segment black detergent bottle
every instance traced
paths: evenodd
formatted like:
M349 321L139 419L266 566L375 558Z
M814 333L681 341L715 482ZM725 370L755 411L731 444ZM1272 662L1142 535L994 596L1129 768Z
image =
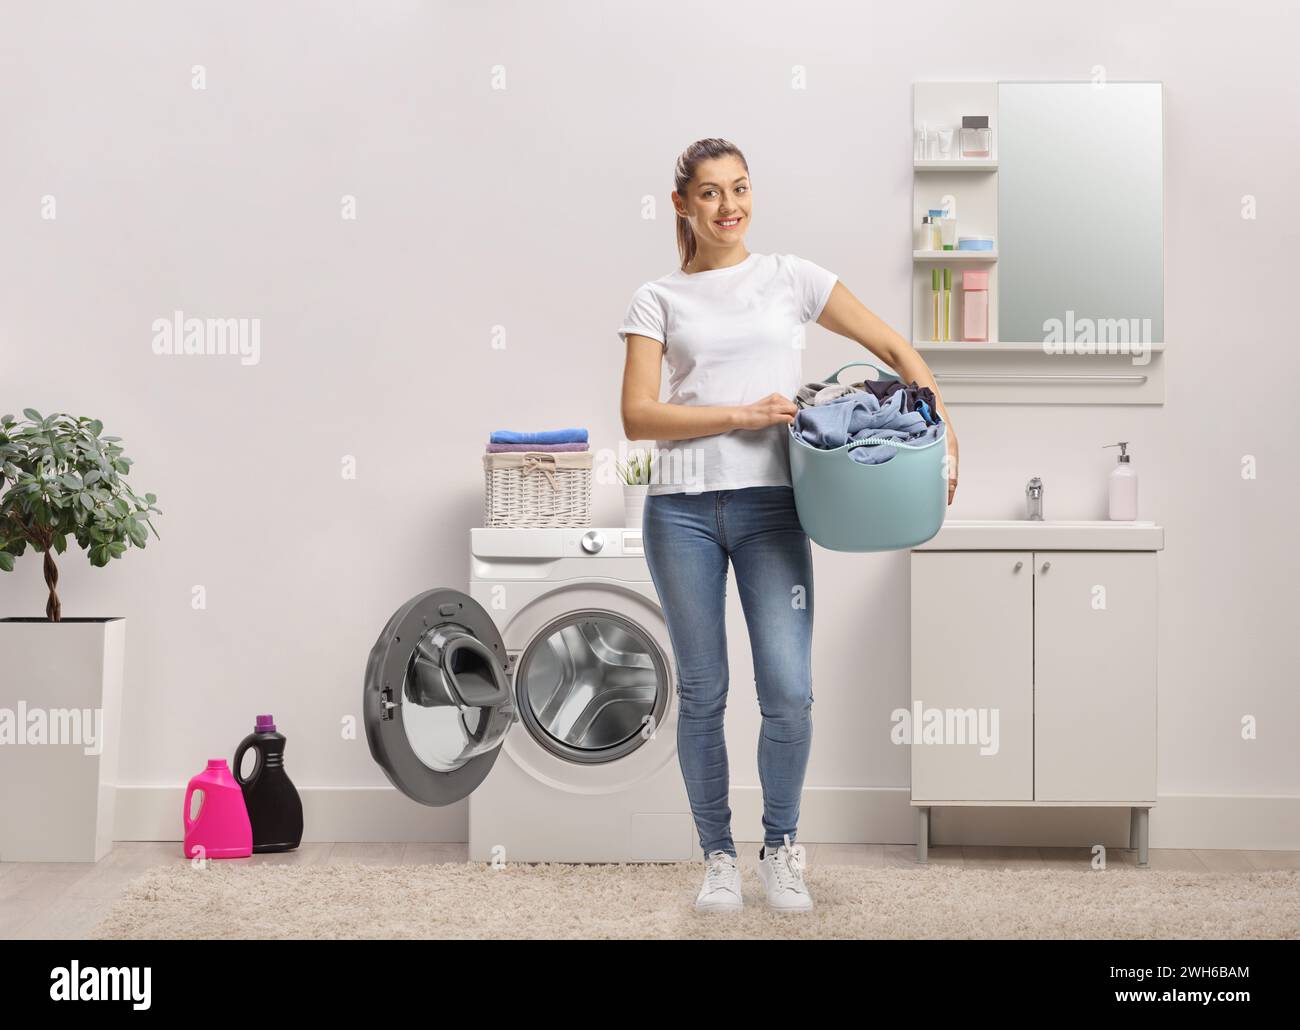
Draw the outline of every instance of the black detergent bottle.
M278 852L296 849L301 842L303 830L303 813L301 800L284 767L285 736L277 732L273 717L269 715L257 715L254 731L238 745L231 767L242 789L252 831L254 853ZM250 776L244 777L241 762L249 748L257 749L258 758Z

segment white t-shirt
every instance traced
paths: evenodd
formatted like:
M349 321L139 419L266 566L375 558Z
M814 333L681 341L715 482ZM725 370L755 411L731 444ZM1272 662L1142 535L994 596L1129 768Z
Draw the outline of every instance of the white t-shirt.
M626 342L628 332L660 340L669 370L669 403L709 406L740 406L776 392L793 399L802 382L803 325L819 318L838 277L810 260L787 254L751 254L734 266L689 273L677 269L662 278L643 284L634 294L618 336ZM788 463L788 428L783 422L757 430L740 429L692 439L657 441L648 495L791 484Z

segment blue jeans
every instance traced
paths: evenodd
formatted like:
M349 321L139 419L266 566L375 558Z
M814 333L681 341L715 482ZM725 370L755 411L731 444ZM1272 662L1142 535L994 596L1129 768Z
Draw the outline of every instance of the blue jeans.
M643 537L646 559L663 609L674 652L677 675L679 761L704 855L718 849L736 855L730 824L728 765L723 725L728 689L728 656L725 623L725 600L728 558L733 566L749 634L762 724L757 757L762 794L764 844L776 848L787 834L794 842L812 733L811 641L813 621L812 546L798 519L791 486L762 487L646 496L643 512Z

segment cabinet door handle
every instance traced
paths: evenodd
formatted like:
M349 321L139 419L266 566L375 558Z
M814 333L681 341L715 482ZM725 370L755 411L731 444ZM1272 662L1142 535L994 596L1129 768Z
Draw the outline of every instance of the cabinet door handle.
M1023 565L1023 561L1017 561L1014 566L1013 572L1018 572L1022 569Z
M1042 566L1041 569L1042 572L1045 573L1050 569L1050 561L1045 561Z

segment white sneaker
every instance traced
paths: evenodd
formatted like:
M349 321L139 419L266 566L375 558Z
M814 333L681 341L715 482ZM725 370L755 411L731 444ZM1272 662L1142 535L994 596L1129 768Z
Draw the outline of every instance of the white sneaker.
M760 879L766 889L769 908L781 911L796 912L810 911L813 907L813 901L803 878L803 871L806 867L806 854L802 844L791 845L789 835L785 835L783 844L774 851L766 847L762 850L758 870Z
M743 907L740 873L734 856L724 851L716 850L707 855L705 879L694 906L697 911L736 911Z

